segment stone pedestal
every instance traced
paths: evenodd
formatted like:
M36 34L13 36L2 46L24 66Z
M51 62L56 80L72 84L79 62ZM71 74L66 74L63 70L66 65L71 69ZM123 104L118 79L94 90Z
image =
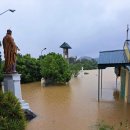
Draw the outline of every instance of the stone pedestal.
M21 74L16 73L14 74L5 74L4 77L4 85L3 83L4 87L4 90L5 92L10 91L20 100L22 100L21 87L20 83L21 77L20 79Z
M19 100L21 104L21 106L23 109L27 109L30 110L29 104L25 102L22 98L21 87L21 82L20 84L21 76L20 78L21 74L15 73L13 74L4 74L4 79L2 87L3 92L9 92L9 91L13 93Z

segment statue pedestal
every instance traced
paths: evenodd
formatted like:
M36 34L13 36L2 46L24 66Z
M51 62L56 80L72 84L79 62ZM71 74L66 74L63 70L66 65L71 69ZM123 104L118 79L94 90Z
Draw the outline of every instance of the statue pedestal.
M6 92L10 91L20 100L22 100L21 88L20 83L20 78L21 74L15 73L17 74L5 74L4 77L4 85L3 83L4 87L4 92Z
M29 109L30 110L29 104L25 102L22 98L21 87L21 82L20 84L21 76L20 78L21 74L15 73L11 74L4 74L4 79L2 89L3 87L3 92L9 92L9 91L13 93L19 100L23 109Z

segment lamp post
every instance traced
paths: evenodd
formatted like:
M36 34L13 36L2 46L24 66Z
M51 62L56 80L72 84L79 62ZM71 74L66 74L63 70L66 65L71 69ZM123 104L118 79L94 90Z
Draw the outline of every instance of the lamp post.
M13 13L14 12L16 11L12 9L9 9L1 13L0 14L1 15L2 15L7 12L9 11Z
M41 50L41 55L42 57L42 52L47 49L45 48Z

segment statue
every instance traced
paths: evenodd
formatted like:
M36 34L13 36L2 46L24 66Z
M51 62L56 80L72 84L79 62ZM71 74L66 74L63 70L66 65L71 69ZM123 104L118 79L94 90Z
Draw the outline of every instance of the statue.
M3 46L4 52L5 64L4 69L5 73L9 74L17 72L16 71L16 60L17 50L20 51L20 50L16 45L12 36L12 31L9 29L8 28L6 36L3 38Z

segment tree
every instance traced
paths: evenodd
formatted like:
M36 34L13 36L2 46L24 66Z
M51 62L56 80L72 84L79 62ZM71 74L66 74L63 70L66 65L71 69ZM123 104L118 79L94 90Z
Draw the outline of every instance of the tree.
M71 79L71 75L72 75L68 62L62 57L62 55L54 53L53 51L52 53L50 53L45 56L40 61L41 69L41 73L42 77L47 81L45 82L50 82L55 84L56 82L56 84L59 83L63 83L63 84L67 82Z
M80 63L76 63L74 64L70 64L70 67L73 75L76 77L78 76L79 72L81 69L81 64Z
M17 58L17 69L16 69L21 75L21 82L24 83L32 82L40 80L41 76L40 71L40 63L38 59L32 58L30 54L27 54L23 56L22 55L18 55Z
M83 60L78 60L77 59L76 64L80 64L81 65L79 66L84 68L84 70L88 70L97 69L97 64L96 60L92 59L91 60L87 59L81 59Z
M77 57L69 57L69 63L72 64L76 62Z

